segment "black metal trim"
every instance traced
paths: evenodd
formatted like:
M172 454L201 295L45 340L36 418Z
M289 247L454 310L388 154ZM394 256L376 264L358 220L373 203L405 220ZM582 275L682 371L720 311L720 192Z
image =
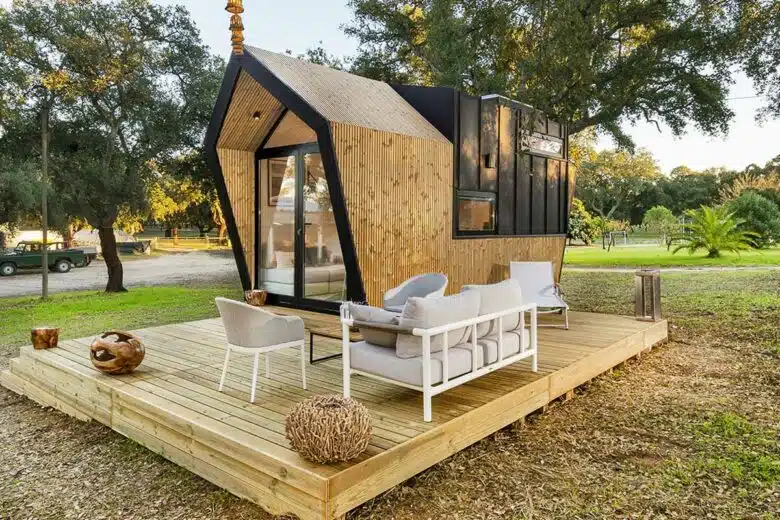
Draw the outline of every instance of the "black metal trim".
M216 187L220 203L226 223L227 229L243 290L251 289L251 278L236 224L217 150L217 145L221 132L238 80L241 69L240 58L233 55L227 65L223 81L204 140L204 146L208 162L216 179Z
M315 109L277 77L249 52L241 56L231 56L208 130L205 141L209 163L217 179L217 188L225 217L243 287L250 288L251 279L239 237L217 153L217 144L239 75L242 70L247 73L273 96L316 132L320 152L325 170L346 271L347 297L353 301L365 301L365 291L348 214L329 122ZM291 307L302 308L320 307L320 303L328 303L329 312L337 312L338 305L333 302L318 302L312 305L306 299L298 302L289 302Z

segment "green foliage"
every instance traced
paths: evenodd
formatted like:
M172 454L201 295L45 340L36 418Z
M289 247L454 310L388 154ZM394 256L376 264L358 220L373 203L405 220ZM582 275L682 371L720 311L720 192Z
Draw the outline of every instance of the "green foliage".
M359 54L351 65L354 71L377 79L461 88L478 95L497 93L523 100L548 114L571 123L572 133L594 126L613 135L621 146L632 142L619 128L620 124L639 120L665 123L679 135L691 121L708 134L724 132L733 114L726 102L731 79L730 64L735 62L740 27L735 14L741 3L737 0L721 2L675 2L632 0L542 2L538 0L422 0L411 3L394 0L350 0L355 19L344 30L359 42Z
M0 73L0 90L5 93L3 108L20 120L33 118L44 105L53 107L51 155L52 180L58 204L69 217L83 217L95 228L111 229L120 217L127 222L148 210L148 190L155 181L154 166L200 145L221 80L223 61L210 55L184 7L161 7L146 0L128 0L63 2L55 0L18 0L0 13L0 70L5 66L10 73ZM121 265L111 244L102 244L109 273L108 290L122 290Z
M737 217L744 221L743 227L755 233L754 245L758 248L764 248L780 239L780 209L775 203L753 191L745 191L737 198L728 204L729 210Z
M29 161L20 161L0 155L0 223L4 224L11 230L32 214L37 214L40 194L40 184L38 180L38 168Z
M583 242L584 244L589 245L596 239L600 231L592 215L586 210L582 201L574 197L572 204L569 220L569 227L567 237L571 240L578 240Z
M742 43L746 50L743 64L745 72L752 80L758 94L765 96L768 102L761 115L765 117L780 116L780 0L744 0L742 3L741 22L743 29Z
M616 218L627 219L631 208L638 204L638 197L643 191L646 185L660 178L660 170L653 156L647 150L640 150L635 155L625 150L606 150L595 154L594 158L583 163L578 172L575 195L582 200L587 208L605 219Z
M740 219L735 219L725 206L712 208L712 207L703 206L696 210L689 210L685 213L692 221L683 225L683 230L687 233L678 237L684 243L679 245L672 252L676 254L679 250L686 249L691 255L700 249L706 250L709 258L717 258L721 256L721 251L737 252L749 249L757 235L752 232L739 229L744 222Z
M653 233L661 234L665 243L670 247L671 241L667 238L680 231L680 225L678 220L674 215L671 210L663 206L655 206L645 213L642 223L642 227L646 230Z

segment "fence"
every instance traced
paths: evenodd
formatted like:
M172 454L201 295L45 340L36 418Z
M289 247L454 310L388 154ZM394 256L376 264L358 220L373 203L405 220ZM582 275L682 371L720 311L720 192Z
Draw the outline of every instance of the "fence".
M229 240L206 236L207 237L192 237L156 238L152 238L152 245L153 249L168 250L204 250L225 249L230 247Z

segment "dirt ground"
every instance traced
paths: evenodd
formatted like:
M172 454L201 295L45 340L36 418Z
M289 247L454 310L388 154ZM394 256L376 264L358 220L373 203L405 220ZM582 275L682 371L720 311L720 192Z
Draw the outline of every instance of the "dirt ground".
M671 317L670 341L637 361L631 361L577 391L575 399L554 404L547 413L530 418L524 426L510 426L371 501L348 515L354 519L543 519L659 518L780 519L780 272L747 273L674 274L663 276L665 314ZM264 519L272 518L258 508L223 491L98 424L84 424L0 389L0 519L71 519ZM632 275L615 273L566 273L562 282L574 309L627 314L632 310Z

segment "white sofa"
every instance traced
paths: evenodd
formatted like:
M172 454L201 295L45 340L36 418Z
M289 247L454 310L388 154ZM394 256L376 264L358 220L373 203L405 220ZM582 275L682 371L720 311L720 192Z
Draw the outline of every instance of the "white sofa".
M483 286L467 286L460 294L437 298L410 298L402 313L396 314L381 309L347 303L341 306L343 370L343 389L345 397L350 397L350 377L356 374L423 392L423 417L426 422L432 421L432 397L447 390L518 361L530 358L532 371L537 372L537 309L534 303L523 304L517 281L508 280L499 284ZM359 342L350 342L349 328L358 326L364 339ZM530 317L530 325L526 325L526 312Z
M331 264L304 268L304 296L319 296L329 294L339 294L343 292L346 277L344 264ZM265 268L260 271L260 283L263 289L276 294L294 294L294 267L285 267L281 268Z

